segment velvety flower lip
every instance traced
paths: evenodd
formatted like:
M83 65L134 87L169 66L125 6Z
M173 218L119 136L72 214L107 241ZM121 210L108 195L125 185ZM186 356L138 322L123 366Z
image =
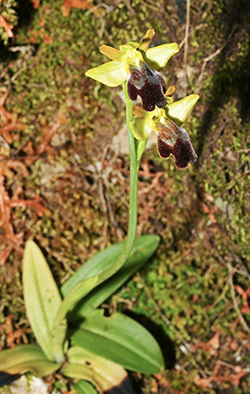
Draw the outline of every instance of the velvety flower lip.
M155 105L160 108L164 108L167 104L167 100L164 94L166 92L166 88L165 83L163 79L157 72L150 69L145 63L141 63L140 67L130 67L130 71L127 84L127 88L128 94L131 100L135 101L137 98L137 96L140 96L142 101L142 108L147 111L151 111L155 109Z
M157 130L158 130L156 134L157 142L157 149L160 156L165 159L169 157L171 153L175 158L175 163L177 167L182 168L186 168L189 162L193 164L197 161L197 156L192 145L188 134L184 128L179 127L171 120L166 118L164 124L156 124Z

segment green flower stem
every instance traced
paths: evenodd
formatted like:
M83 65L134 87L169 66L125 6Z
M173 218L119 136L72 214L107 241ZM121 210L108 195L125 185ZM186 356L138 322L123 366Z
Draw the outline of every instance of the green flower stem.
M120 255L113 265L100 275L98 279L98 284L102 283L105 280L111 276L119 270L124 264L128 258L132 250L134 243L136 235L137 223L137 213L138 191L138 179L139 161L137 158L137 146L136 141L129 128L129 124L133 119L133 113L132 109L133 105L132 101L129 98L127 93L126 82L123 82L123 90L125 99L126 109L126 121L128 134L130 155L130 180L129 203L129 215L128 232L124 247Z

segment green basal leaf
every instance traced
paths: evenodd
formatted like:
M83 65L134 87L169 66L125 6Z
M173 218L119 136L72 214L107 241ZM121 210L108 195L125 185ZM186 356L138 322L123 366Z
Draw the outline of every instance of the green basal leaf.
M83 380L79 380L77 383L73 384L74 389L75 389L77 394L98 394L94 387L89 383Z
M31 372L38 376L38 377L42 377L53 373L61 367L61 363L54 363L48 360L46 356L40 347L36 345L19 345L11 349L4 350L0 352L0 371L2 371L11 374L23 374L27 372Z
M113 245L98 253L83 264L61 287L61 293L64 299L68 295L71 290L81 281L86 279L100 274L111 266L115 259L118 257L122 250L124 245L124 240L118 244Z
M61 327L57 327L57 331L52 332L53 324L56 314L62 302L60 294L49 267L40 249L33 241L30 240L26 243L23 260L23 277L24 297L27 314L31 327L38 342L49 360L54 361L61 362L64 360L63 349L63 344L66 333L66 323L63 321Z
M127 373L123 367L115 363L97 355L81 347L71 347L68 352L68 364L61 370L62 374L66 376L71 378L84 379L90 381L97 389L101 394L105 391L111 390L112 388L117 386L127 377Z
M136 239L131 255L121 269L117 273L93 290L84 298L80 301L68 316L68 321L73 321L88 315L88 314L99 306L125 282L135 272L151 257L158 247L160 241L160 237L156 235L144 235ZM67 294L68 290L72 288L84 275L88 275L92 267L95 272L97 264L103 265L102 266L105 271L119 255L123 248L124 242L112 246L97 254L87 262L63 285L61 290L64 297Z
M141 325L131 318L120 313L115 313L110 317L105 317L102 310L96 310L83 320L79 329L74 330L70 330L70 337L74 344L92 352L122 365L127 369L150 374L159 373L164 367L164 362L161 350L158 344L152 335Z

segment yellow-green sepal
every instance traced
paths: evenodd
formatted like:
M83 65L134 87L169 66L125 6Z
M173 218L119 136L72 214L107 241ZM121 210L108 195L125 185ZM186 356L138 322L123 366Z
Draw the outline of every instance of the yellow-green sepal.
M143 141L148 139L152 131L152 130L147 124L147 120L146 118L140 119L141 118L137 118L132 122L130 122L129 126L132 133L134 137L135 138L140 141Z
M192 109L198 100L199 99L199 95L195 94L191 94L180 100L170 104L166 107L166 115L174 121L178 126L182 124L186 119Z
M87 71L85 75L89 77L110 87L115 87L121 85L127 78L127 73L124 66L123 62L116 61L112 61L93 68Z
M170 44L165 44L151 48L148 49L143 55L145 61L149 66L149 67L158 71L159 71L165 67L169 59L175 54L179 52L179 47L177 43L168 43Z

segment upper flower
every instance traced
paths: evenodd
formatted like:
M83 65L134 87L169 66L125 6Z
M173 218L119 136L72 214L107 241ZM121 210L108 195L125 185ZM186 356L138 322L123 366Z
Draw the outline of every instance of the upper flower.
M91 69L86 72L86 76L90 77L108 86L113 87L120 85L127 80L127 86L128 94L131 100L136 100L138 94L142 100L142 106L146 111L150 111L154 110L155 106L163 108L167 105L167 100L165 96L165 84L162 78L157 72L164 68L170 58L179 51L178 45L175 43L165 44L151 48L149 46L155 33L151 28L140 42L130 42L119 47L119 50L109 46L103 45L99 48L101 53L112 59L112 61Z
M130 123L130 129L136 139L141 140L146 140L153 130L155 132L157 144L157 148L159 155L163 158L168 158L172 154L175 158L175 163L178 168L185 168L189 163L196 163L197 157L189 137L188 132L179 125L184 122L191 110L199 98L199 95L191 94L183 99L168 105L165 109L157 108L151 112L146 112L138 107L134 107L134 121Z

